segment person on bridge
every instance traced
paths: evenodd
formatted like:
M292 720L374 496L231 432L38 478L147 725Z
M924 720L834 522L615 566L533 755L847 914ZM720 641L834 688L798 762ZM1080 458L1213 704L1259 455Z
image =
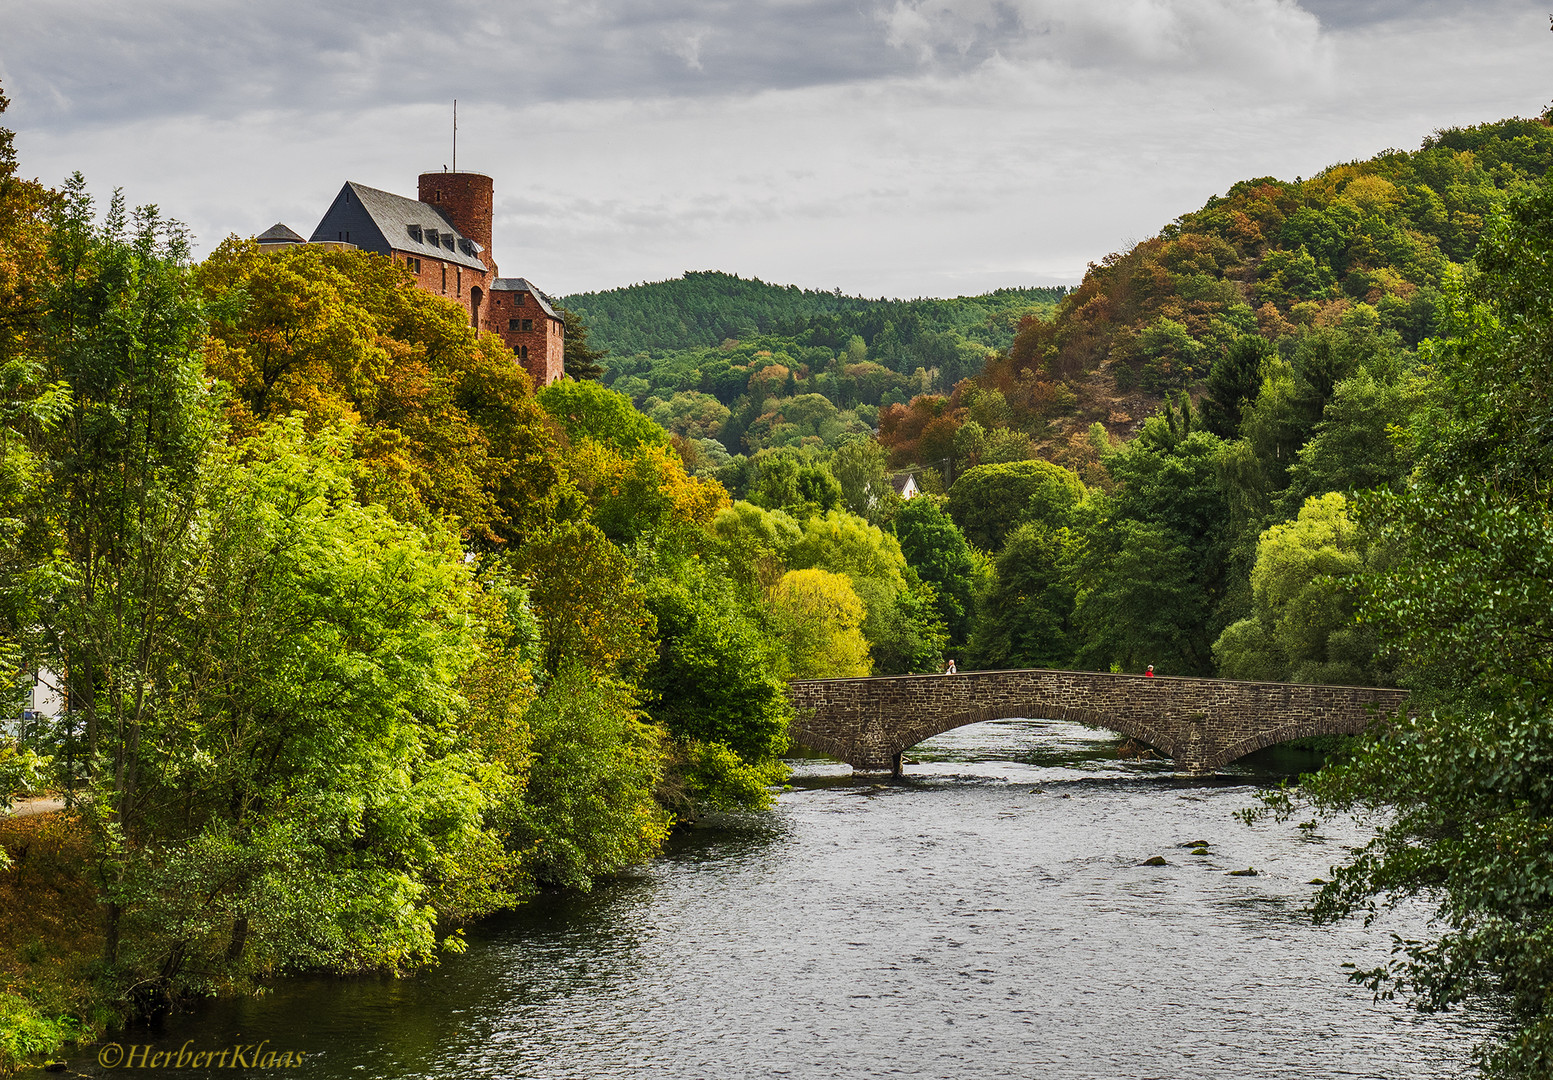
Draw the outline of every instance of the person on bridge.
M1149 664L1144 674L1145 677L1154 677L1154 668L1152 664Z
M947 665L944 674L949 675L957 674L957 669L954 659L947 660Z

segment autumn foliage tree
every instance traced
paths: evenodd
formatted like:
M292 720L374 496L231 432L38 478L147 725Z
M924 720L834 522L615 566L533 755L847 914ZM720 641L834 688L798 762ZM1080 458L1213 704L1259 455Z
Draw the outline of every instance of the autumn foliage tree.
M496 337L475 335L459 306L416 287L402 268L373 254L300 245L278 251L261 251L253 242L229 239L197 268L196 279L213 315L205 362L209 371L232 387L226 419L238 438L277 418L299 411L313 430L340 419L359 426L363 492L407 519L456 518L464 535L479 545L512 543L533 534L567 497L568 486L557 464L557 442L520 363Z

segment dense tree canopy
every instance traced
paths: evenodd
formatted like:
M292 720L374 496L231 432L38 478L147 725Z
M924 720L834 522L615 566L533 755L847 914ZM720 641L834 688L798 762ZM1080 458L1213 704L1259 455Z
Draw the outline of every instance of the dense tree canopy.
M921 580L933 586L936 606L943 620L950 644L962 645L968 639L974 605L974 591L978 578L978 568L972 552L963 535L934 498L919 497L904 502L895 520L895 527L903 557Z
M1419 693L1414 711L1377 727L1349 762L1325 770L1303 787L1302 797L1329 811L1386 806L1374 836L1319 894L1317 913L1332 919L1366 910L1374 897L1422 894L1438 900L1439 931L1424 941L1397 941L1392 962L1353 976L1382 991L1408 993L1425 1009L1444 1008L1489 990L1501 995L1513 1024L1503 1041L1490 1048L1486 1063L1496 1076L1545 1076L1553 1059L1553 1004L1550 988L1548 832L1553 813L1546 712L1553 675L1547 644L1553 540L1548 528L1548 357L1553 346L1553 229L1553 186L1545 184L1520 198L1488 228L1475 279L1451 288L1450 339L1429 349L1440 380L1415 434L1420 466L1407 488L1367 499L1363 511L1398 549L1394 559L1369 575L1359 614L1384 635ZM1272 803L1293 812L1284 795Z
M1086 493L1082 482L1069 470L1045 461L1023 461L978 466L957 479L949 492L947 510L968 541L987 551L995 551L1001 548L1007 534L1023 522L1034 521L1049 527L1060 527L1068 523Z
M971 640L967 666L980 669L1057 668L1068 666L1074 655L1072 628L1074 597L1070 564L1074 555L1074 538L1069 530L1029 521L1012 531L996 559L994 581L983 600L985 612Z

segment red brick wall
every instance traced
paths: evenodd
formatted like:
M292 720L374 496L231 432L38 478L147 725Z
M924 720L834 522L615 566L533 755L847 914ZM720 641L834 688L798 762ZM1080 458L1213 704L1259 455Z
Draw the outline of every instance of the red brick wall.
M532 294L514 291L499 291L491 294L486 322L488 328L495 332L521 357L536 386L543 386L558 379L563 374L564 342L562 322L547 315ZM529 328L523 329L525 320Z
M545 332L541 350L537 351L531 346L527 367L537 386L548 385L564 375L564 327L562 321L548 317L544 320Z
M496 324L491 321L490 310L492 295L489 289L490 273L410 253L395 251L392 257L397 264L406 265L406 259L419 260L419 273L410 268L419 288L435 295L443 296L458 303L473 315L471 289L478 287L482 295L481 329L494 329Z
M436 172L419 175L418 198L441 209L461 234L482 246L482 259L493 274L496 266L492 250L493 182L492 177L470 172Z

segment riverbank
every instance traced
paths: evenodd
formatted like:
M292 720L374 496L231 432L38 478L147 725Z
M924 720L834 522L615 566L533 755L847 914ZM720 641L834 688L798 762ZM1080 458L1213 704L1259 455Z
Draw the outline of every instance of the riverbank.
M21 813L0 818L0 840L11 865L0 872L0 898L7 917L0 919L0 1074L14 1072L26 1064L57 1055L73 1042L98 1036L117 1017L92 978L102 951L101 919L97 893L89 875L89 839L75 815L53 807L47 812Z

